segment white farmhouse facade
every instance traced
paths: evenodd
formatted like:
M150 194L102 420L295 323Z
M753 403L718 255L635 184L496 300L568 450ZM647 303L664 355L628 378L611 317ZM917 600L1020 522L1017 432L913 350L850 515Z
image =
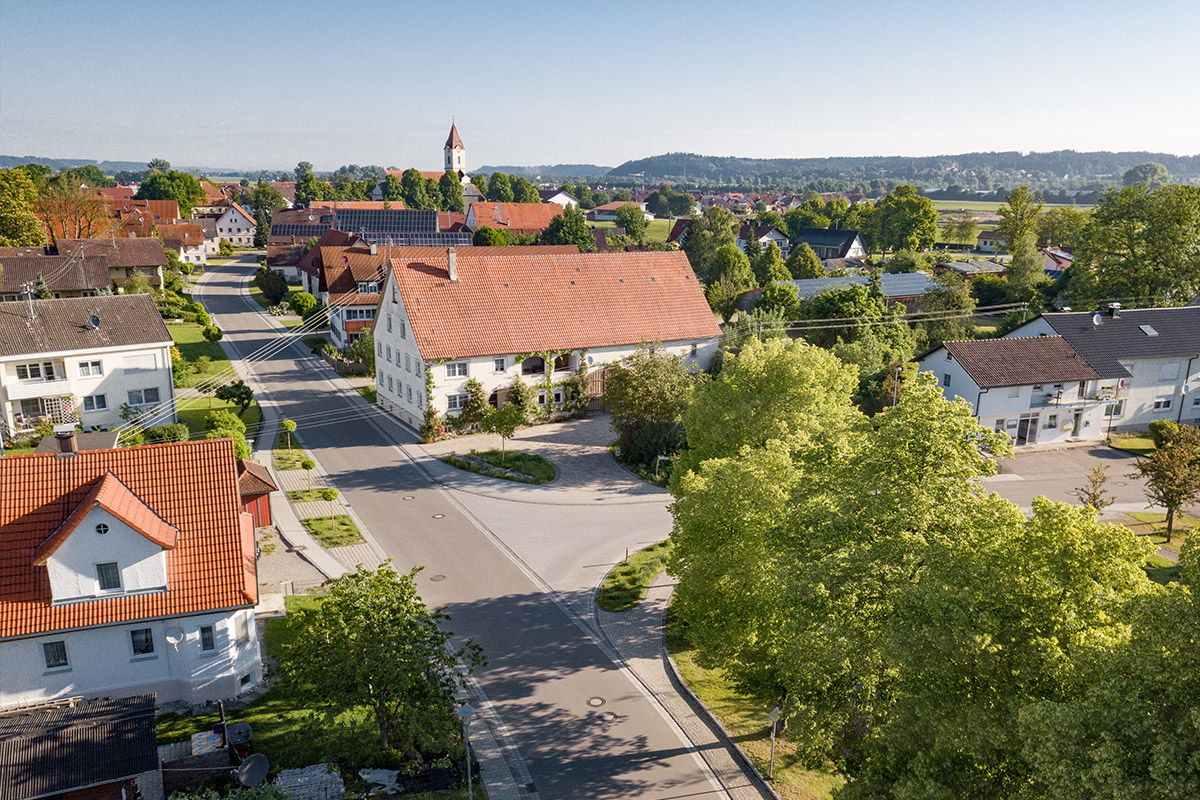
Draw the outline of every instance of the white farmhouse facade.
M1106 415L1129 375L1119 364L1097 368L1058 336L948 341L917 358L920 371L934 374L947 400L963 399L971 406L973 415L985 427L1008 434L1016 445L1103 439L1106 433Z
M1115 384L1111 403L1106 405L1105 430L1122 431L1146 429L1150 422L1161 419L1200 425L1200 306L1147 309L1123 309L1116 302L1103 312L1070 312L1045 314L1011 331L1007 337L1060 336L1098 369L1114 371L1120 367L1129 375Z
M707 366L717 351L720 330L683 253L578 253L574 247L542 246L485 248L394 248L375 319L377 403L405 424L419 429L430 409L440 417L458 415L465 400L468 380L478 380L491 405L502 405L517 377L532 388L537 405L560 410L568 400L563 382L581 373L585 376L629 355L643 342L680 354L698 370Z
M252 522L239 503L235 453L230 439L210 440L78 453L64 436L64 452L6 459L0 462L0 482L24 488L0 497L0 586L0 708L31 704L72 696L126 696L155 691L160 701L198 703L233 698L261 680L262 670L253 611L258 596ZM193 492L172 491L175 484L187 485Z
M256 225L254 217L237 203L232 203L229 207L224 209L216 221L217 236L236 247L249 247L253 245L256 229Z
M59 424L76 423L85 429L104 428L122 424L122 406L148 409L173 400L174 395L170 349L173 343L150 294L139 294L0 303L0 422L8 433L27 431L42 423ZM174 411L163 423L174 421Z

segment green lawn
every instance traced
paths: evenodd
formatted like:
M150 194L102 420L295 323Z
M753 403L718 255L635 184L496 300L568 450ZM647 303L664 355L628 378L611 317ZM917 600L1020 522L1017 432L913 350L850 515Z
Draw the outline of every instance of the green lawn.
M673 547L673 542L667 539L631 554L627 559L623 560L606 576L597 600L598 604L607 611L618 612L633 608L641 602L649 585L663 569Z
M356 390L370 403L374 404L377 399L377 388L375 385L357 386Z
M648 222L647 229L647 241L651 241L666 242L668 236L673 222L672 220L664 219L653 219ZM597 222L588 222L588 225L594 227L616 227L616 223L609 221L599 221Z
M292 329L298 327L303 324L303 319L297 316L288 316L279 318L279 321L287 328Z
M1150 543L1156 546L1165 546L1170 549L1177 551L1181 550L1189 535L1200 525L1200 521L1181 512L1177 513L1175 517L1172 539L1169 544L1166 540L1165 527L1166 529L1165 514L1156 512L1125 512L1135 521L1127 526L1139 535L1148 536Z
M252 299L264 309L269 308L270 305L260 289L251 282L249 285L249 292ZM294 294L302 291L302 287L289 286L287 293L279 303L286 306Z
M1179 581L1181 569L1177 563L1154 553L1148 560L1144 569L1148 577L1153 581L1162 585Z
M753 697L737 692L728 678L719 668L706 669L696 664L694 650L686 638L683 625L669 612L666 629L667 647L684 681L689 688L720 721L763 775L767 774L770 751L770 725L767 716L778 698ZM809 770L797 756L795 744L789 739L787 731L780 731L777 741L773 788L785 800L827 800L834 789L844 784L844 779L831 769Z
M1109 444L1113 447L1143 456L1151 456L1156 449L1147 431L1135 432L1109 435Z
M297 442L294 436L291 437L290 448L288 436L285 432L279 431L274 448L274 465L276 470L293 470L302 468L301 464L308 456Z
M219 343L209 342L203 338L201 325L194 323L169 323L167 327L176 346L185 360L194 363L200 356L206 356L211 359L211 364L203 374L192 372L186 376L184 382L187 387L193 386L199 381L225 373L230 369L230 362Z
M335 515L331 521L330 517L316 517L303 519L301 522L311 535L327 548L359 544L366 542L351 518L347 515Z
M179 421L188 425L193 439L201 438L206 429L205 418L215 410L229 410L237 415L238 407L229 403L210 397L201 398L189 398L177 412ZM240 418L247 426L246 437L248 441L254 441L262 421L262 411L256 400Z
M294 502L310 502L323 500L320 494L320 489L301 489L299 490L290 490L286 492L287 500Z
M935 199L931 201L938 212L970 211L982 213L996 213L1004 202L998 201L945 200ZM1062 206L1074 208L1081 211L1087 211L1091 209L1092 205L1053 204L1045 203L1045 210Z
M460 469L503 479L536 484L546 483L554 479L557 474L552 464L542 457L534 454L508 450L502 455L500 450L476 451L472 450L471 455L498 469L494 473L453 453L443 456L440 460ZM509 470L520 475L504 474L499 470Z

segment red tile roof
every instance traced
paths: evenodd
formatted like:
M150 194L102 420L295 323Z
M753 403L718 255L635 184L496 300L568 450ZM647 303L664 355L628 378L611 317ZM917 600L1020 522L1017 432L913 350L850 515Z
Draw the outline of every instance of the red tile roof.
M526 234L539 233L547 227L553 219L563 215L563 207L554 203L502 203L486 201L473 204L468 214L474 220L472 229L477 230L484 226Z
M349 303L356 305L377 305L379 297L379 292L361 294L356 290L359 281L382 283L386 264L386 248L378 248L376 253L372 254L368 246L350 247L338 246L334 247L321 247L320 259L322 266L321 285L330 294L330 304Z
M278 491L278 487L274 482L267 467L261 464L245 459L238 459L238 470L239 476L238 480L239 492L241 496L266 494L274 491Z
M27 636L58 630L250 606L257 602L257 580L251 517L241 511L235 455L232 440L220 439L84 452L72 457L34 454L0 459L0 581L0 638ZM179 529L175 548L168 553L168 591L52 606L47 569L34 565L34 555L43 542L66 522L109 472L166 525Z
M302 255L297 263L298 269L316 277L320 277L322 264L321 259L321 251L323 247L340 246L349 246L359 240L356 235L334 229L330 229L323 233L314 246Z
M452 126L446 142L445 147L450 148L458 147L466 149L457 131L456 125L452 122Z
M108 197L120 200L132 200L134 193L132 187L122 185L118 185L113 187L102 187L97 189L97 193L104 197Z
M446 250L435 248L393 248L391 264L410 323L423 357L429 360L712 338L722 333L683 252L573 253L550 247L496 248L470 247L455 250L457 281L449 281Z
M43 566L48 558L65 542L70 535L95 507L100 507L164 549L175 549L179 530L163 520L139 498L130 491L110 470L104 474L61 526L37 548L33 556L33 564Z
M441 232L459 232L466 224L467 214L459 212L442 212L438 211L438 230Z

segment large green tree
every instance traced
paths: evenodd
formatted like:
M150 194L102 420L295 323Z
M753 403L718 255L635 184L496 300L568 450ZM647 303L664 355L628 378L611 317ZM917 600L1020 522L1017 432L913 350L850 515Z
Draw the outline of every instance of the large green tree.
M914 187L901 184L880 201L876 209L878 217L878 244L882 249L894 251L902 249L922 250L931 248L936 241L938 214L930 199L920 195Z
M1027 186L1018 186L1006 195L1004 203L998 209L1000 220L995 230L1007 247L1012 247L1027 234L1036 234L1036 227L1044 205Z
M38 192L27 171L20 168L0 170L0 246L37 246L45 243L45 227L33 211L38 198Z
M826 277L826 271L820 260L816 255L809 244L805 242L800 242L794 245L787 259L786 264L793 279L806 279Z
M460 180L455 172L448 170L438 180L439 208L444 211L461 213L464 209L462 186Z
M1200 294L1200 187L1172 184L1151 190L1138 186L1110 190L1095 206L1082 234L1075 261L1069 271L1072 291L1080 300L1110 298L1136 298L1139 304L1147 305L1153 302L1171 305L1183 304Z
M251 209L256 216L265 211L268 215L275 210L286 207L287 203L282 193L270 183L260 179L249 193L249 202Z
M1011 298L1025 301L1032 300L1037 286L1048 281L1044 268L1044 259L1036 244L1033 231L1028 231L1010 244L1011 259L1004 273L1009 286L1009 294Z
M395 572L389 561L374 571L363 568L326 583L329 591L318 604L294 612L288 624L295 637L284 646L280 665L284 675L333 721L344 712L364 707L374 716L381 747L417 753L427 738L446 737L457 729L455 694L475 668L484 663L480 649L471 643L452 650L449 633L442 626L450 618L442 612L430 612L418 594L415 581L419 568L403 574Z
M494 202L513 202L514 198L514 194L509 176L501 172L495 172L490 177L488 181L487 196L487 200Z
M719 249L726 245L735 245L734 231L736 222L732 214L722 206L706 206L701 213L691 218L683 244L683 248L696 275L707 284L721 276L721 270L714 269L710 263Z
M1166 511L1166 541L1171 542L1176 515L1183 509L1200 499L1200 427L1189 425L1173 427L1162 436L1162 440L1149 458L1141 459L1135 465L1137 474L1146 479L1145 493L1148 499Z
M618 437L622 461L653 469L657 456L674 454L683 444L682 414L688 405L697 376L690 371L682 356L642 344L630 357L609 366L605 387L605 406L612 416L611 424Z
M1136 166L1125 172L1123 176L1123 185L1127 187L1132 186L1142 186L1151 189L1168 184L1170 180L1170 176L1165 166L1155 162L1148 162Z
M414 168L407 168L401 176L401 198L407 209L436 209L436 199L430 196L426 182L418 170Z
M716 249L707 262L706 271L698 276L703 283L709 284L726 274L735 285L751 287L758 284L748 257L731 242Z
M1075 247L1079 245L1084 228L1090 215L1071 206L1056 206L1042 214L1036 225L1038 246Z
M567 206L561 215L554 218L542 233L540 239L543 244L555 244L559 245L572 244L578 246L581 252L588 252L595 249L595 239L589 229L584 214L578 207L573 204Z
M178 203L181 217L190 217L195 206L204 200L205 194L200 182L194 175L174 170L151 172L135 194L135 199L174 200Z
M632 203L619 207L616 212L616 225L625 229L627 235L640 245L645 244L648 225L644 212L636 205Z

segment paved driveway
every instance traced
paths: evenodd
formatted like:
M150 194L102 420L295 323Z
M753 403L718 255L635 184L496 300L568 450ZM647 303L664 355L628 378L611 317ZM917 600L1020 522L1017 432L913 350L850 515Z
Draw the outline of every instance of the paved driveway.
M1137 456L1102 445L1080 447L1026 452L1000 462L1000 474L984 481L986 487L1026 509L1030 507L1034 498L1043 495L1054 501L1079 502L1073 490L1085 484L1088 471L1098 465L1107 466L1108 483L1106 488L1114 502L1109 512L1146 510L1149 506L1144 493L1144 479L1131 476Z

